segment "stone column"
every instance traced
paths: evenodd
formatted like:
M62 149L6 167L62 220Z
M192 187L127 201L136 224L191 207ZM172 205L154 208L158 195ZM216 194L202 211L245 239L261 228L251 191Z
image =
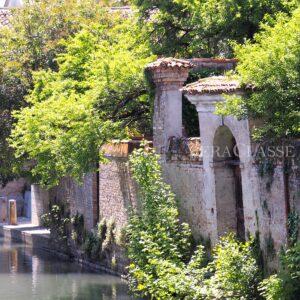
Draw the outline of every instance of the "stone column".
M168 144L170 137L182 137L182 94L181 89L187 79L189 71L193 66L189 61L169 58L163 58L147 66L146 70L150 72L156 88L155 95L153 126L153 144L158 154L165 154L167 151Z
M46 190L42 188L38 185L34 183L31 187L31 223L38 226L41 225L41 216L49 211L49 191Z
M206 230L208 235L210 238L213 245L218 241L218 226L217 215L216 192L215 175L213 163L214 158L213 145L215 132L220 125L222 125L222 118L214 114L215 108L215 104L223 100L222 96L217 94L210 95L210 94L196 94L186 94L188 100L195 105L198 113L200 131L201 145L201 151L203 162L203 180L204 184L203 197L205 200L205 211L207 222L207 226Z

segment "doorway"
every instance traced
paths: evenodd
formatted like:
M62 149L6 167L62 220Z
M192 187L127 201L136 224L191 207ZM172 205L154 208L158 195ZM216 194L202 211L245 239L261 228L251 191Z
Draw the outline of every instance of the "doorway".
M239 240L245 240L245 225L244 218L243 195L242 186L241 165L239 157L239 153L235 138L230 130L227 126L220 126L215 133L214 142L214 163L215 185L216 199L218 235L221 236L230 232L234 232Z

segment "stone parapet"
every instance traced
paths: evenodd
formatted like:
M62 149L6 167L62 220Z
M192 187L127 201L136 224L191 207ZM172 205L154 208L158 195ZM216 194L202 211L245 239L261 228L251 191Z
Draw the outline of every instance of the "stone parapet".
M230 70L235 68L237 64L238 60L236 59L216 58L193 58L188 60L190 62L194 65L193 70L197 71L197 70L205 68L211 69L224 70Z
M123 158L128 158L129 155L136 149L140 148L143 141L144 141L141 137L141 139L123 140L116 140L109 143L105 145L101 148L101 150L104 154L106 157ZM150 147L152 146L152 141L145 140Z
M171 137L169 141L169 144L167 156L167 161L170 162L177 162L195 163L202 164L201 147L201 142L200 138L179 138Z

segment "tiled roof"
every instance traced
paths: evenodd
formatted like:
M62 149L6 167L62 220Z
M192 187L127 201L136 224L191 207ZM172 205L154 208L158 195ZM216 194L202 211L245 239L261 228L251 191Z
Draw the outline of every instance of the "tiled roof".
M218 58L193 58L188 60L194 63L198 63L196 62L203 63L213 63L217 64L230 63L237 63L238 60L236 59L219 58Z
M219 69L228 70L233 69L235 68L238 61L237 60L237 59L215 58L193 58L188 60L196 66L193 69L195 70L205 68Z
M171 68L175 69L184 68L188 69L193 67L194 65L190 62L188 60L171 58L162 58L152 63L148 64L146 68L149 70L158 69L162 69Z
M240 82L236 79L234 79L224 76L212 76L214 77L203 78L205 79L200 79L199 81L186 85L182 90L184 94L194 95L209 94L215 94L226 93L235 92L241 90Z
M8 25L9 23L9 21L10 11L6 9L0 9L0 28Z

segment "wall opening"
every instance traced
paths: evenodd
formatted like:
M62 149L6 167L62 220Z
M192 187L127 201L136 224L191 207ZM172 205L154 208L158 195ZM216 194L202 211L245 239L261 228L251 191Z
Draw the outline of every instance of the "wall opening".
M242 183L239 154L235 138L227 126L220 126L215 133L214 142L214 162L215 184L217 212L217 223L218 235L221 236L230 232L234 232L240 240L245 240L245 234L244 215L243 202Z

